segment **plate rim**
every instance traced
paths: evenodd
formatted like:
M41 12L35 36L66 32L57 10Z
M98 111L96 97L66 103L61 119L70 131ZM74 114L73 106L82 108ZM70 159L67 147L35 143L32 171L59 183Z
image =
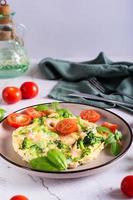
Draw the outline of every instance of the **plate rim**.
M124 156L131 146L133 141L133 132L130 126L122 117L115 113L109 110L107 110L104 108L99 107L97 106L93 106L88 104L82 103L77 103L66 101L67 102L62 101L58 103L61 103L83 105L92 107L96 108L101 109L110 113L114 115L123 121L127 126L129 130L130 136L130 141L128 145L124 151L117 156L112 159L109 161L100 165L86 169L77 170L69 171L45 171L33 169L16 163L11 160L10 160L0 152L0 157L2 158L9 163L17 167L25 170L31 172L37 172L42 174L46 173L49 174L54 174L58 175L65 174L75 174L90 171L95 170L100 168L105 167L114 162L115 162ZM20 112L20 111L33 106L46 104L48 105L54 102L57 102L59 101L53 101L53 102L47 103L40 103L24 107L13 112L13 113ZM1 120L0 124L7 118L10 114L9 114Z

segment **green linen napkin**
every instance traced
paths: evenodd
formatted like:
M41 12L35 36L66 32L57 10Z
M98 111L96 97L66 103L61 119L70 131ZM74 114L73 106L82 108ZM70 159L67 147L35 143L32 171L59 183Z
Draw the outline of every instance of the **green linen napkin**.
M114 62L107 58L103 52L101 52L96 59L84 62L73 62L53 59L49 58L44 59L38 64L42 74L44 74L47 79L52 80L59 80L58 84L54 88L50 93L49 97L59 100L72 102L85 103L91 105L102 107L113 107L109 104L103 103L76 97L73 98L68 96L69 93L78 92L76 91L92 94L98 95L101 93L87 81L91 77L95 77L106 87L113 89L117 89L117 90L128 94L133 96L133 63L127 62ZM126 101L133 104L133 100L128 98L124 96L116 95L112 94L107 97L114 100Z

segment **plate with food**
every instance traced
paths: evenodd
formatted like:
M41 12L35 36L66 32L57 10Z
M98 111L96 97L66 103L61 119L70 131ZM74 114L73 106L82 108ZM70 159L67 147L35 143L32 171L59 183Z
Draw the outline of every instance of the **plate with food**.
M112 112L97 107L85 105L83 104L63 102L54 102L47 104L39 104L24 108L9 115L0 123L0 151L1 157L16 167L29 173L30 174L50 178L75 178L92 175L96 173L106 172L106 168L110 167L126 154L131 145L133 138L131 128L124 119Z

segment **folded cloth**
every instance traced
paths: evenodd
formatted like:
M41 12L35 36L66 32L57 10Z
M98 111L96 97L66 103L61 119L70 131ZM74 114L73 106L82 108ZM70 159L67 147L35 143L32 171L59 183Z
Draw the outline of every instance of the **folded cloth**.
M88 80L91 77L95 77L106 87L113 89L117 89L117 90L128 94L133 96L133 63L127 62L114 62L107 58L103 52L101 52L96 59L84 62L74 62L59 60L54 59L50 58L43 59L39 64L39 68L42 74L44 74L47 79L54 80L59 80L59 82L51 92L50 91L49 97L59 100L74 102L85 103L91 105L102 107L113 107L109 104L103 103L76 97L73 98L68 96L68 93L81 92L98 95L101 93L97 89L90 84ZM113 100L126 101L133 104L133 100L123 96L112 94L107 97Z

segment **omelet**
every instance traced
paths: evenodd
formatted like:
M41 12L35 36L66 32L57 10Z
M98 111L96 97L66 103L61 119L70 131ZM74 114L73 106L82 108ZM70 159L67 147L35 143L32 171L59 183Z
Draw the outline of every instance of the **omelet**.
M14 130L12 136L12 144L15 151L23 160L29 163L32 160L41 157L47 156L48 151L52 149L57 149L62 152L66 159L67 163L68 169L75 168L81 165L88 163L97 158L99 154L105 147L104 142L107 136L107 135L100 132L99 133L97 127L99 126L96 124L82 119L78 116L73 115L70 111L60 108L56 109L50 110L47 115L42 117L33 119L29 125L22 127L20 127ZM78 129L70 134L63 135L58 133L56 129L57 124L64 119L73 119L76 121Z

